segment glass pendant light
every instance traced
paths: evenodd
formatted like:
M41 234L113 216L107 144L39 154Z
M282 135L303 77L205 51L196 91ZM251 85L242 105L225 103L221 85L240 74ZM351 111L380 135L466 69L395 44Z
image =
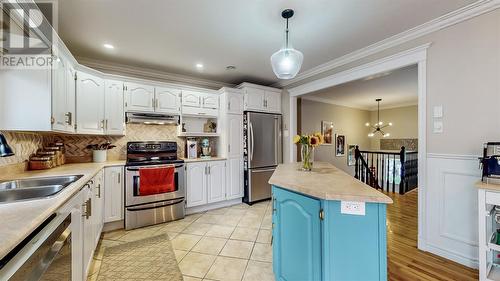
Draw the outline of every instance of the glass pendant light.
M282 17L286 19L285 44L283 48L276 52L271 56L271 62L272 68L276 76L280 79L291 79L295 77L299 71L301 67L303 60L303 54L299 51L293 48L289 42L288 34L289 32L288 23L288 19L294 15L294 11L291 9L287 9L282 12Z

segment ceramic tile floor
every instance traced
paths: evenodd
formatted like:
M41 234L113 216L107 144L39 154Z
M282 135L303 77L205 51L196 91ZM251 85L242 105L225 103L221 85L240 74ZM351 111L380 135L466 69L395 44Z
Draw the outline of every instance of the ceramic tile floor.
M88 281L93 281L97 278L104 248L165 233L170 237L179 266L186 281L206 280L275 281L272 271L271 218L272 211L270 201L250 205L242 204L187 216L182 220L129 231L120 230L104 233L95 254L93 263L90 270Z

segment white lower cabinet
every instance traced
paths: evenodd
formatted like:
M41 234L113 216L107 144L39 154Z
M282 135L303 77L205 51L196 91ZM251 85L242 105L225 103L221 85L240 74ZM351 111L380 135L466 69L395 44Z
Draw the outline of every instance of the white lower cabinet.
M186 207L193 207L221 201L226 199L225 191L226 187L225 175L226 171L226 161L210 161L206 162L186 163L186 174L187 194Z
M186 182L187 186L186 191L187 195L186 204L187 207L193 207L206 204L207 202L207 166L206 162L199 162L195 163L190 163L186 164Z
M240 198L244 196L243 173L243 158L231 158L227 160L227 174L226 181L227 179L226 192L226 199L233 199Z
M124 199L123 168L122 166L117 166L115 167L106 167L104 170L104 180L105 184L104 193L104 223L112 222L122 220L124 219L123 215L124 209Z
M208 182L207 189L207 203L213 203L225 200L226 198L226 189L225 191L226 186L225 182L226 176L225 178L226 170L226 161L214 161L212 162L207 162L207 184Z

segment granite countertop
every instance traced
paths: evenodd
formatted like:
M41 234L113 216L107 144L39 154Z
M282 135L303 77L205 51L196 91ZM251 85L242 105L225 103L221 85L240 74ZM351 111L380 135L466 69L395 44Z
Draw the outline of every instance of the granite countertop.
M53 213L76 194L80 191L82 187L104 167L113 166L121 166L125 164L125 161L110 161L102 163L91 163L67 164L53 169L36 171L28 171L20 173L8 174L4 174L0 175L0 180L20 179L38 177L46 177L68 175L83 175L83 177L65 188L55 196L48 198L8 203L0 203L0 214L3 226L0 230L0 260L7 254L41 224Z
M475 185L478 189L482 189L496 192L500 192L500 184L493 183L489 183L481 181L478 181Z
M185 163L202 162L209 161L213 161L226 160L226 158L220 157L213 157L209 158L194 158L196 159L180 158L185 161Z
M325 200L339 200L363 202L382 203L393 203L392 199L386 195L367 185L329 163L321 162L314 162L313 169L311 172L299 171L300 163L280 164L270 179L269 183L292 191Z

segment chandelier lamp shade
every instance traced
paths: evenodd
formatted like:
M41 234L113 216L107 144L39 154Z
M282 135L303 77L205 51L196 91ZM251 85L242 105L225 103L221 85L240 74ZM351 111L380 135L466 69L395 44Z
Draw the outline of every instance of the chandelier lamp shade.
M286 20L285 39L285 43L283 47L278 51L274 53L271 57L271 63L273 71L279 79L291 79L295 77L299 71L301 67L303 60L303 54L297 50L292 47L289 41L289 27L288 20L294 15L294 11L291 9L287 9L282 12L282 17Z
M365 126L370 127L374 130L372 132L368 134L368 137L374 137L377 133L382 135L384 137L388 137L391 135L382 130L387 127L393 126L393 123L390 122L386 124L383 123L385 122L380 121L380 102L383 100L379 98L377 100L376 98L377 106L377 122L374 124L366 123Z

